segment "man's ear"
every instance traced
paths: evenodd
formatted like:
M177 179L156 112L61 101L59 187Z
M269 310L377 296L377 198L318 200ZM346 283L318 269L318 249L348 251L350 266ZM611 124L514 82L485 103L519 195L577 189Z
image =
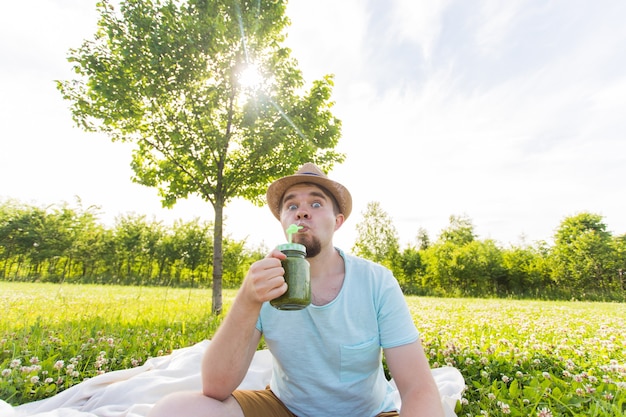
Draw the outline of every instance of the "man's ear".
M341 227L345 220L345 218L343 214L340 214L336 215L335 225L335 229L334 230L336 231Z

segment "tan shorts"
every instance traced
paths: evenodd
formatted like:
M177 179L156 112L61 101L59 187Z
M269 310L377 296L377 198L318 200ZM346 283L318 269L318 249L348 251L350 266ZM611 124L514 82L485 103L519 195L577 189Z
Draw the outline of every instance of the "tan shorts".
M277 417L298 417L291 413L288 409L268 387L264 390L240 390L236 391L232 394L242 408L245 417L264 417L268 416ZM398 417L399 413L395 411L379 413L376 417Z

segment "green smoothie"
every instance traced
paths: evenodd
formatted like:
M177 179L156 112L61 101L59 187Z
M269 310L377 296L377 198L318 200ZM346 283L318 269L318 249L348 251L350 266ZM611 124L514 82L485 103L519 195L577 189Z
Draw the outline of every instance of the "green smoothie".
M277 248L282 252L286 254L287 258L281 261L284 271L285 269L284 278L288 286L287 291L279 297L270 301L270 304L274 307L281 310L300 310L308 306L311 302L310 285L310 267L308 262L305 258L306 250L304 246L296 243L282 244Z

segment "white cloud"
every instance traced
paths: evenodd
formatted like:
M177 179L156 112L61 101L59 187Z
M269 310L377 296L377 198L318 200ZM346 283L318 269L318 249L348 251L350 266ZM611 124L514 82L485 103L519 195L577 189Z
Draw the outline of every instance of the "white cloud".
M451 0L434 0L430 1L400 0L395 0L391 2L393 13L393 23L392 27L398 34L396 41L401 41L405 39L416 43L420 45L424 56L428 61L432 55L436 43L442 31L442 15L451 2Z
M289 30L287 41L305 74L306 79L317 79L326 74L337 73L340 67L343 75L348 67L357 72L362 64L363 39L368 17L363 3L357 0L333 1L335 0L301 1L289 1L287 9L287 13L292 22L292 28L297 26L298 30Z
M355 236L354 227L369 201L379 201L395 222L404 243L413 239L419 227L425 227L433 238L448 224L448 216L466 214L473 220L479 234L508 244L525 232L529 241L548 239L564 217L586 209L606 216L607 227L616 233L626 233L626 198L622 194L626 122L622 114L626 104L626 54L626 31L621 20L626 4L620 0L535 2L481 2L396 0L392 2L319 1L291 0L287 10L293 22L288 41L308 82L335 72L335 112L343 122L343 137L338 148L348 154L348 160L330 174L350 188L354 199L354 215L337 235L336 244L349 250ZM8 58L0 67L1 175L4 179L0 197L15 197L50 204L80 195L86 204L102 205L109 219L130 210L164 219L200 217L213 220L210 204L194 200L179 203L174 211L161 210L155 190L130 183L129 150L102 137L88 135L72 126L70 114L51 80L68 75L67 51L95 32L95 2L37 1L33 3L8 2L0 18L0 51ZM226 232L255 243L262 241L272 245L283 238L269 211L238 200L227 207Z
M479 12L477 17L473 23L476 31L475 36L477 51L481 54L497 53L501 50L507 48L507 41L516 24L519 24L520 14L525 12L523 6L529 3L525 0L511 0L504 2L496 0L491 0L487 1L483 1L477 8Z

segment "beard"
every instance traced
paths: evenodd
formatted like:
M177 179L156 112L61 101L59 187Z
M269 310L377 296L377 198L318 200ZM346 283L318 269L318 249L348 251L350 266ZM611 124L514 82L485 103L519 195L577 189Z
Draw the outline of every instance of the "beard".
M321 251L321 243L319 239L313 236L308 237L296 235L297 236L296 243L299 243L305 246L306 250L306 258L312 258L318 255Z

